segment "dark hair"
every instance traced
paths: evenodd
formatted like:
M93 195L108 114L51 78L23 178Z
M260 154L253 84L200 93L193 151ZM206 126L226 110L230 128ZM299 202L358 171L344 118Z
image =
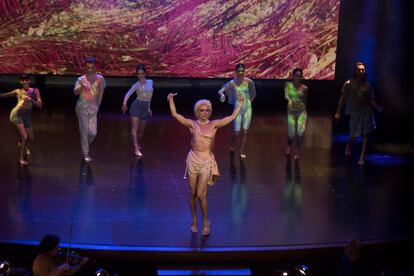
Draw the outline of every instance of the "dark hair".
M245 65L241 63L237 63L239 64L236 64L235 69L235 71L238 71L240 69L244 69L245 71Z
M20 75L20 80L30 80L30 76L27 74L24 73Z
M294 68L292 72L292 75L294 75L298 72L300 72L302 76L303 74L303 70L300 68Z
M94 57L88 56L90 57L85 57L83 60L84 63L87 63L96 64L96 58Z
M146 69L144 64L141 64L137 65L136 69L136 73L140 70L141 70L145 73L147 73Z
M45 236L44 236L40 242L39 245L39 250L41 254L46 254L51 250L58 246L60 241L60 239L58 236L49 234Z
M353 79L355 79L357 75L356 71L358 66L362 65L366 70L366 67L364 63L359 61L355 63L353 73ZM365 72L362 78L362 81L365 81L366 79L366 72Z

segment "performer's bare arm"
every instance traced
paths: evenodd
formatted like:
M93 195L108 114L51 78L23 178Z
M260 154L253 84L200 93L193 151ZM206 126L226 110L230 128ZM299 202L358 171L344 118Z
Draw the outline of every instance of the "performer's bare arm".
M192 125L191 120L188 119L181 115L177 113L173 97L177 95L177 93L169 93L168 97L167 95L167 100L168 100L171 113L171 114L178 122L187 127L191 127Z

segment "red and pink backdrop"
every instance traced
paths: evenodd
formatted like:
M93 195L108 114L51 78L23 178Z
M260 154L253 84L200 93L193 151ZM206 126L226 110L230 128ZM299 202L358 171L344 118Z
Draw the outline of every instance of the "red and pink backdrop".
M1 0L0 5L0 74L12 74L21 73L70 75L79 74L82 70L82 57L95 56L98 60L99 71L108 76L134 76L134 68L139 62L147 65L150 76L207 78L232 76L235 64L241 62L247 66L247 76L263 79L282 79L288 77L293 67L300 67L304 69L306 78L315 79L333 79L335 71L339 11L339 0L149 0Z

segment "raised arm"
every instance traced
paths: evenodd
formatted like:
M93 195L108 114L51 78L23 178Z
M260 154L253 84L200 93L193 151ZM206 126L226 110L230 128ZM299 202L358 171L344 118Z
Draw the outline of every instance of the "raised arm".
M13 91L5 93L0 93L0 98L13 97L17 96L16 95L16 92L18 91L14 90Z
M220 95L220 100L221 102L225 102L226 99L225 94L227 94L228 91L227 91L230 84L230 82L228 82L218 91L219 97Z
M221 102L225 102L226 98L225 96L226 88L224 85L218 92L219 96L220 96L220 100Z
M191 120L187 119L183 116L177 113L173 97L177 95L177 93L169 93L168 97L167 95L167 100L168 100L171 113L171 114L178 122L187 127L192 127Z
M241 108L243 105L244 99L242 95L238 94L237 96L237 100L238 99L236 108L234 109L232 114L222 119L217 120L213 121L215 122L214 128L218 128L222 127L230 123L235 120L240 112Z

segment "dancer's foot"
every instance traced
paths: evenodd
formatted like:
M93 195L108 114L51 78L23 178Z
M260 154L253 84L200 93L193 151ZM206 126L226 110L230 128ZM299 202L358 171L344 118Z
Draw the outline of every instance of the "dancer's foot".
M300 154L297 152L294 157L295 160L300 160Z
M135 156L139 158L142 157L143 157L143 155L141 151L139 150L141 149L136 149L135 152Z
M242 159L246 159L247 157L247 155L243 153L243 154L240 155L241 160Z
M23 166L27 165L28 163L26 160L22 159L20 159L19 162L20 165Z
M198 228L197 221L192 220L194 221L192 221L191 231L192 233L196 233L198 232Z
M204 223L202 231L202 236L206 236L210 235L211 231L211 225L209 220L208 220Z
M286 149L286 155L291 155L291 148L289 145Z
M349 146L347 145L345 149L345 157L350 157L351 155L351 150Z
M85 154L83 158L85 162L90 162L94 160L87 154L86 155Z
M363 165L365 164L365 160L364 159L360 159L358 162L358 164L362 166Z

